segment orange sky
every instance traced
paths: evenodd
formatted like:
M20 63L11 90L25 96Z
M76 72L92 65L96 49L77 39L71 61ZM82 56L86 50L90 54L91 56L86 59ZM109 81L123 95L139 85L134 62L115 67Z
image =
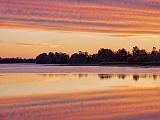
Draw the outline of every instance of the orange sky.
M133 46L137 45L148 50L152 49L153 46L159 47L160 43L160 4L159 0L91 0L53 0L26 0L0 0L0 56L5 57L33 57L41 52L58 51L66 52L70 53L80 51L78 50L88 51L92 53L97 51L99 48L104 47L115 49L121 48L123 47L130 50Z

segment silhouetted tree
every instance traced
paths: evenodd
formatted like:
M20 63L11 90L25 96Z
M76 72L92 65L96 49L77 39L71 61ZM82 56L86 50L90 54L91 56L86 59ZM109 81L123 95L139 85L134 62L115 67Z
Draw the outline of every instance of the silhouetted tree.
M97 56L99 55L95 54L91 54L93 55L89 55L88 58L88 63L93 64L98 64L99 62L98 61L98 57Z
M102 48L98 51L97 58L100 63L102 62L113 61L114 59L114 55L115 55L113 51L110 49L106 49Z
M128 62L134 64L132 63L142 64L147 61L150 59L148 59L149 55L146 50L142 49L139 49L136 45L134 48L133 46L132 55L133 56L128 57L127 60Z
M50 62L50 60L47 54L48 53L43 53L39 55L36 57L36 63L41 64L49 64Z
M71 64L83 64L88 63L88 57L89 57L87 52L83 52L79 51L79 53L75 53L71 56L70 61Z
M0 58L0 63L35 63L35 59L29 58L28 59L24 58Z
M128 52L123 48L121 49L119 49L116 54L118 61L126 61L128 56L129 56L129 52Z
M158 50L157 52L156 47L153 47L153 49L151 53L154 57L155 56L158 54Z
M140 54L140 49L136 46L134 47L133 48L132 52L133 56L139 56Z
M41 64L67 64L69 60L69 55L68 55L65 53L56 53L58 52L54 53L50 52L48 55L45 53L43 53L37 56L36 59L36 63Z

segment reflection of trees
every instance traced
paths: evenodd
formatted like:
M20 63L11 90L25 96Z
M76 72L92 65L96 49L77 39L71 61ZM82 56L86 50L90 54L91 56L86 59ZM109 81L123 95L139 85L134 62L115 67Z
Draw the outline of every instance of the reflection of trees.
M79 79L80 78L84 77L88 77L88 74L78 74Z
M140 79L145 79L149 78L155 80L160 79L160 74L135 74L131 75L127 74L98 74L99 79L102 80L108 80L114 78L122 79L124 80L130 77L133 77L131 78L135 81L138 81ZM63 73L65 74L54 73L46 74L48 73L44 74L46 73L42 74L37 74L40 75L43 77L63 77L71 75L79 78L86 78L90 76L90 74L86 73L81 73L71 74Z
M57 73L53 73L49 74L50 73L46 73L42 74L37 74L44 77L62 77L72 75L72 76L76 76L80 78L84 77L88 77L88 74L81 73L77 74L73 74L65 73L64 74L60 73L61 74Z
M113 76L113 74L98 74L98 76L101 80L106 79L111 79Z
M140 79L141 78L145 79L148 78L153 78L151 79L155 80L159 77L160 79L160 75L154 74L142 74L138 75L140 74L136 74L134 75L133 76L133 80L137 80L136 81Z
M86 73L75 73L71 75L73 75L73 76L81 78L86 78L90 75Z
M156 79L160 78L160 75L156 74L135 74L131 75L125 74L98 74L98 76L101 80L105 80L106 79L107 80L115 77L116 78L117 77L119 79L126 79L131 76L133 79L133 80L137 81L142 78L144 79L149 78L153 79L154 80L158 80Z
M127 75L125 74L119 74L117 75L119 79L125 79Z
M140 77L140 75L133 75L133 80L138 81Z
M153 75L153 79L156 80L158 76L157 75Z
M70 74L55 74L57 73L53 74L52 73L50 74L46 74L48 73L44 74L37 74L44 77L52 77L50 78L55 77L63 77L68 75Z

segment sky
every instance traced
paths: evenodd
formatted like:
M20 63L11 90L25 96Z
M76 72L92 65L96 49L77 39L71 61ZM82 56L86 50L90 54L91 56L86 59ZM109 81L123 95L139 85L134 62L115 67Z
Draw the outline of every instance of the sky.
M160 0L0 0L0 57L34 57L40 53L45 52L53 52L57 51L66 52L70 54L75 52L82 51L88 51L89 53L93 53L97 52L100 47L109 48L115 50L121 48L125 48L131 50L133 46L137 45L142 48L147 50L151 50L153 46L160 48Z

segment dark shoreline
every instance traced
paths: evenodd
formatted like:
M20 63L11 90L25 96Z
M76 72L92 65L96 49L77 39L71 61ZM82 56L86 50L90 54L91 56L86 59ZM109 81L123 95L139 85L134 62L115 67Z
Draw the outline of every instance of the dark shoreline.
M98 50L98 52L91 54L87 53L89 52L85 52L79 51L78 53L74 53L70 55L66 53L60 52L56 52L42 53L37 56L34 58L17 58L19 57L11 58L1 58L0 56L0 64L3 63L27 63L46 64L57 65L57 64L62 66L160 66L160 50L158 51L154 46L152 51L148 52L144 49L140 49L136 46L134 46L132 52L128 51L123 48L116 51L106 48L102 48Z

